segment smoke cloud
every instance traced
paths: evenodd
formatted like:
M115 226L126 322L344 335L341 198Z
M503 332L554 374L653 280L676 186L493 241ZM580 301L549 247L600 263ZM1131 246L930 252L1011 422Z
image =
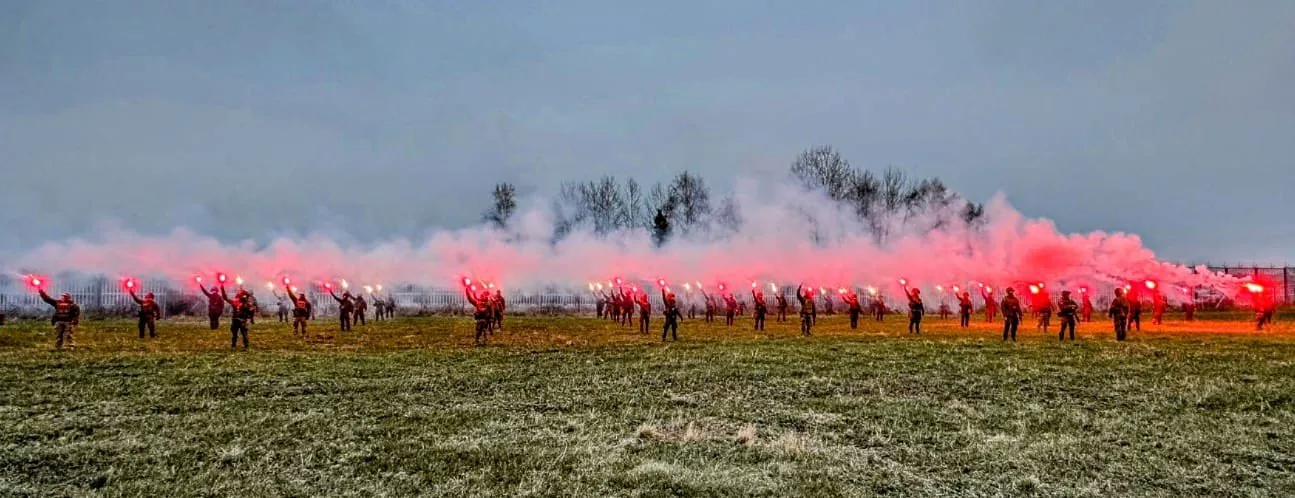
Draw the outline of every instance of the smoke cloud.
M740 180L733 193L741 223L732 230L713 229L674 237L658 248L647 231L631 229L598 236L588 227L578 227L560 240L553 241L554 215L546 198L526 198L506 230L487 226L433 232L423 240L396 238L372 244L345 243L328 234L228 243L183 227L161 236L149 236L106 223L88 237L48 243L33 250L8 255L6 272L15 275L72 272L123 278L160 277L185 285L195 277L223 272L260 285L290 276L297 286L345 279L354 284L408 284L453 290L464 277L493 282L507 291L581 291L591 282L605 282L616 277L654 288L658 278L677 288L685 282L699 282L710 288L722 283L741 293L752 283L834 288L875 286L885 292L898 292L900 278L925 289L982 282L999 288L1043 281L1052 289L1087 287L1100 292L1148 279L1162 284L1169 301L1180 301L1187 294L1168 290L1203 287L1233 294L1240 282L1231 277L1159 261L1137 235L1120 233L1061 233L1052 221L1023 216L1000 194L987 203L984 224L966 226L955 207L892 216L883 223L889 234L883 245L857 217L819 193Z

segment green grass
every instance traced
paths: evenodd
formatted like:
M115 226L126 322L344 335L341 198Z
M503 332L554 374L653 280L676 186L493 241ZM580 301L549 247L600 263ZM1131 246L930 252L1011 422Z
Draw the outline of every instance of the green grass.
M164 321L157 340L139 341L131 321L83 323L76 351L54 352L48 324L29 321L0 328L0 495L225 495L716 495L1279 495L1295 494L1295 336L1288 325L1257 335L1246 322L1167 323L1115 344L1103 323L1081 328L1081 341L1062 344L1031 329L1018 344L1004 344L989 325L965 332L931 319L920 339L903 334L901 318L850 332L841 317L822 318L816 337L799 338L792 324L772 324L762 337L748 331L749 320L732 329L685 320L682 341L662 346L657 333L645 336L588 318L511 318L489 347L474 348L467 318L413 318L378 324L328 341L295 339L285 325L263 322L252 328L252 351L228 351L228 331L212 332L196 321ZM312 324L318 332L332 327L322 319Z

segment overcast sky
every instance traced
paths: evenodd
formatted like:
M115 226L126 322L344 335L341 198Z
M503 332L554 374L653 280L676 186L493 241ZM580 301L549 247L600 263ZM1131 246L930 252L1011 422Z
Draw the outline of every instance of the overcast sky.
M511 181L527 192L551 192L559 182L616 173L653 181L685 168L723 187L737 176L780 178L791 158L807 146L832 143L859 167L900 166L915 174L938 177L978 201L1002 190L1026 215L1053 218L1064 231L1117 230L1138 233L1165 258L1198 260L1295 261L1295 203L1284 198L1295 184L1295 1L748 1L335 1L4 1L0 13L0 247L16 248L82 233L104 218L150 234L183 225L228 239L328 230L366 241L476 223L494 182Z

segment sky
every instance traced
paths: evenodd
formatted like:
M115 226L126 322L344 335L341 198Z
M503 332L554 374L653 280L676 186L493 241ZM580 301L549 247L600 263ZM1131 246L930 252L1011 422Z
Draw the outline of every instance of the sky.
M862 168L898 167L918 176L937 176L967 197L984 201L1000 191L1027 216L1052 218L1063 231L1131 231L1165 259L1195 262L1294 262L1295 223L1286 194L1295 174L1295 2L1285 1L790 1L523 2L307 1L7 1L0 10L0 249L19 249L83 234L106 223L151 235L183 226L230 241L322 233L361 243L477 224L495 182L513 182L526 195L552 194L562 182L616 174L655 182L687 169L722 189L745 177L780 182L790 161L806 147L829 143Z

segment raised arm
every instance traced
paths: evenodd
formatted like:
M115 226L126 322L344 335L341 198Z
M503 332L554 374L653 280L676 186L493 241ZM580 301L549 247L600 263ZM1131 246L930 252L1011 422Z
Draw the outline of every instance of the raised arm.
M230 299L224 286L222 285L219 289L220 294L221 298L229 304L236 306L236 303L231 299Z
M296 295L290 286L285 285L285 289L290 299L295 302L297 300L297 296ZM276 297L278 296L276 290Z
M335 292L330 288L327 289L331 297L336 300L339 304L344 303L344 300L335 294Z
M213 296L215 293L214 291L210 292L208 292L208 291L203 284L199 283L198 286L200 290L204 295L205 296L209 298Z
M144 304L144 301L137 296L133 289L128 289L128 292L130 296L137 304L142 305Z
M47 294L43 289L38 289L39 295L43 301L52 306L57 306L58 302Z
M466 287L465 286L464 291L465 295L470 304L477 307L478 303L477 298L473 294L470 288ZM330 292L331 294L331 289Z

